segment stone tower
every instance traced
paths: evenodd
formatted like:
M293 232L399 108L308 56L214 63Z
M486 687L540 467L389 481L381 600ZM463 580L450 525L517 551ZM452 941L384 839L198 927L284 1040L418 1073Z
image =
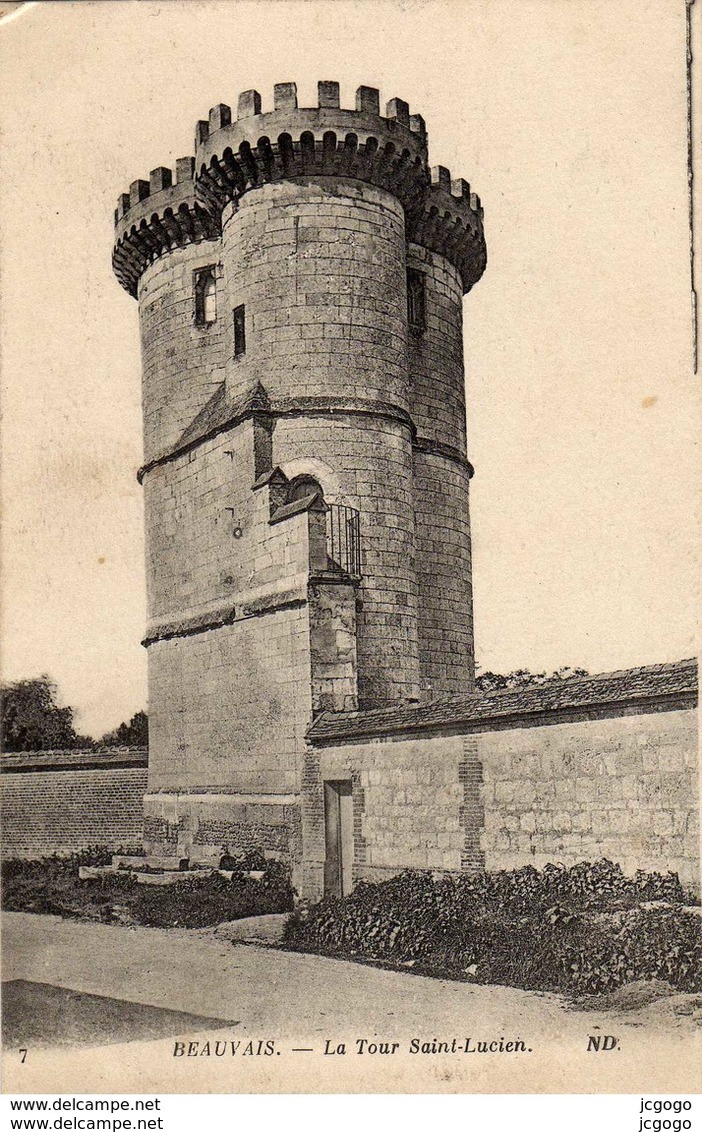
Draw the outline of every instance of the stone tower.
M147 847L202 862L252 846L289 857L296 869L303 857L300 791L306 730L318 712L364 709L471 690L474 676L468 488L472 469L467 457L462 344L462 299L485 270L481 203L465 181L428 165L425 123L397 98L380 114L378 90L359 87L354 110L341 109L337 82L318 83L318 107L298 108L295 84L276 84L273 109L264 113L256 90L240 94L235 121L228 105L217 105L197 127L194 154L133 183L119 199L113 265L120 282L139 302L143 366L144 486L147 546L150 761L145 811Z

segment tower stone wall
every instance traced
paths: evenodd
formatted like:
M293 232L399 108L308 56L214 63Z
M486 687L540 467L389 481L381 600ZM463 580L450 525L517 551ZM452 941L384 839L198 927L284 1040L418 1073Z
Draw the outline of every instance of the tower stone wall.
M205 327L194 324L194 278L197 272L214 263L220 273L220 240L208 240L177 249L146 267L139 284L139 311L142 349L144 452L147 461L158 457L175 447L182 434L213 395L224 377L223 319Z
M438 694L461 693L472 685L474 674L474 650L472 604L471 548L468 497L472 469L466 454L466 416L463 355L462 280L458 269L442 254L415 243L407 244L407 267L420 273L425 282L424 318L421 328L409 330L409 360L411 411L417 434L413 448L413 466L420 673L422 690Z
M257 91L241 94L236 113L221 103L197 126L195 155L134 182L117 203L114 267L120 281L139 302L143 366L144 486L147 544L150 758L145 814L147 845L210 861L225 849L256 847L290 857L299 877L303 854L301 784L306 731L316 713L380 707L473 688L473 653L465 409L461 303L486 266L481 206L466 182L428 165L426 125L401 99L392 99L381 116L378 91L361 86L352 111L340 107L338 83L321 82L316 107L298 108L295 84L276 85L273 109L264 113Z

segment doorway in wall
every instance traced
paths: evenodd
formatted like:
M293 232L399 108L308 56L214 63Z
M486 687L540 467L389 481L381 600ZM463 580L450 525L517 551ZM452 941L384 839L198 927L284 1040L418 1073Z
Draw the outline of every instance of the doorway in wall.
M325 832L325 845L324 896L347 896L352 890L352 871L354 850L353 827L353 801L351 780L324 781Z

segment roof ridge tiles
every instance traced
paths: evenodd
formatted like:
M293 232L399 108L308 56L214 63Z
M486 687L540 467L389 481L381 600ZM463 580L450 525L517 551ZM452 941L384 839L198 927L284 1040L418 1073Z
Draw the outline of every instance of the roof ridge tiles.
M678 661L644 666L584 676L554 677L539 683L487 692L480 691L447 697L420 704L403 704L349 713L325 713L317 718L307 734L313 740L356 734L386 733L390 731L465 723L478 723L482 720L609 705L664 696L691 695L697 691L697 662L693 657Z

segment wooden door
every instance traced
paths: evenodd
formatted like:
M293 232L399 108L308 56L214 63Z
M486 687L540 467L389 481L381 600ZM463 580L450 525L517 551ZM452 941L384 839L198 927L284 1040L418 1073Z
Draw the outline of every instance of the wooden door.
M324 896L344 896L349 894L352 888L353 846L353 809L352 784L350 780L325 782L325 853Z

